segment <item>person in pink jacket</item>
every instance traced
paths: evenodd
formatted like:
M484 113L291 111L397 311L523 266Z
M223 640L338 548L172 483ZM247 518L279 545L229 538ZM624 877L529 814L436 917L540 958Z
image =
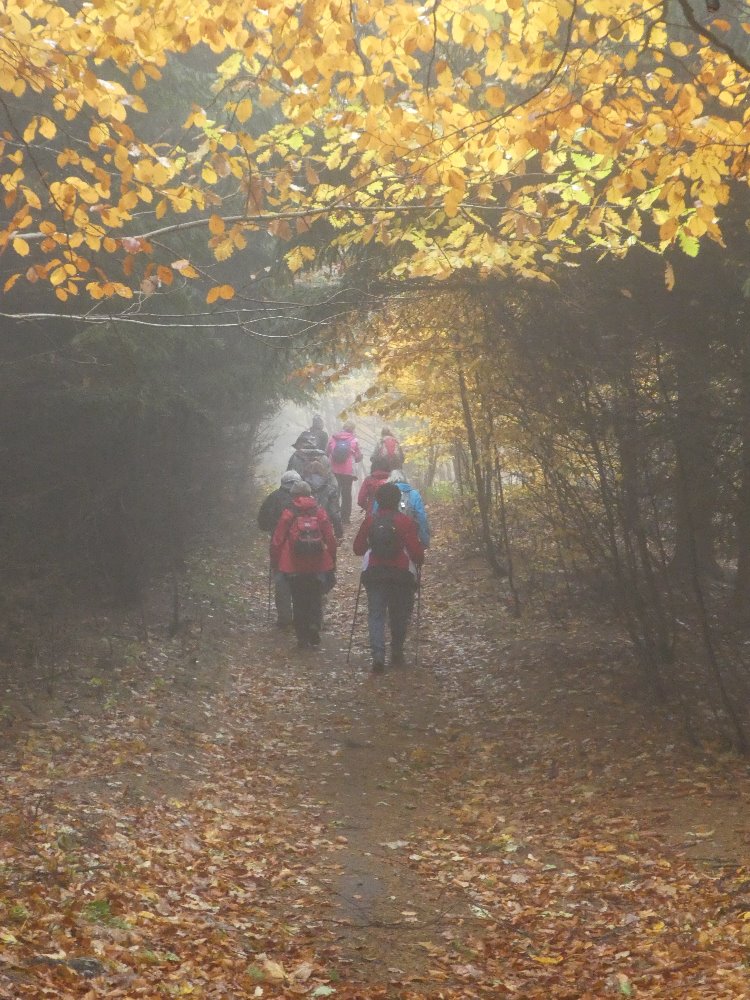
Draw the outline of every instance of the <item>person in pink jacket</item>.
M342 430L333 434L328 442L327 451L332 470L338 482L341 498L341 514L343 524L349 524L351 519L352 499L352 486L355 479L354 464L362 461L363 457L359 443L354 433L356 427L352 421L348 421L343 424Z
M318 505L307 483L302 481L294 484L291 490L293 502L281 515L271 540L271 561L273 568L287 577L291 591L293 622L299 648L319 647L322 615L322 600L324 589L332 586L336 560L337 543L331 523L324 509Z

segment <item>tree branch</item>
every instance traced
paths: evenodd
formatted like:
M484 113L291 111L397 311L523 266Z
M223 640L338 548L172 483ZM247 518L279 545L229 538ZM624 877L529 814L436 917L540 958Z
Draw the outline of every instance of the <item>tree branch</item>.
M745 59L730 45L718 38L714 33L699 22L689 0L677 0L689 26L701 37L708 41L718 49L728 55L731 60L750 74L750 63Z

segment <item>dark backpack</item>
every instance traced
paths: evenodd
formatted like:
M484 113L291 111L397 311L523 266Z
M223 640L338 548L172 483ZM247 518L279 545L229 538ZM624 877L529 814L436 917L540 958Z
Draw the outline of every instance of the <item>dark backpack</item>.
M369 544L372 555L380 559L389 560L395 559L403 547L397 533L393 511L379 511L374 515L369 534Z
M334 463L339 464L343 464L348 458L350 451L350 439L337 439L331 456Z
M319 555L324 550L324 543L317 511L309 513L296 515L290 529L290 535L292 551L296 556L305 557Z

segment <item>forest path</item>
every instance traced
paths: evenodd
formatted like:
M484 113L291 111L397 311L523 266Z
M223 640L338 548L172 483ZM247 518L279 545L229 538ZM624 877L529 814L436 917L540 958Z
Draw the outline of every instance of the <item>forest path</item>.
M374 677L369 671L363 594L352 664L345 661L359 570L346 538L320 652L302 652L266 619L266 542L254 537L204 566L192 619L169 643L155 637L117 664L90 665L4 752L3 867L0 997L265 997L410 998L647 996L693 998L746 998L750 887L747 874L749 784L747 763L726 755L697 755L683 744L675 721L644 699L619 636L586 625L512 619L479 560L466 555L451 534L449 516L436 511L437 541L425 571L420 661L403 669Z

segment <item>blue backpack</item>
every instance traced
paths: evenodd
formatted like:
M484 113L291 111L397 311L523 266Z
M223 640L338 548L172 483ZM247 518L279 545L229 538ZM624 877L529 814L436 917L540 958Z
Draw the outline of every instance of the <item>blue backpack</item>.
M336 438L336 443L333 449L331 457L334 463L339 464L343 464L349 456L350 450L350 439L340 439Z

